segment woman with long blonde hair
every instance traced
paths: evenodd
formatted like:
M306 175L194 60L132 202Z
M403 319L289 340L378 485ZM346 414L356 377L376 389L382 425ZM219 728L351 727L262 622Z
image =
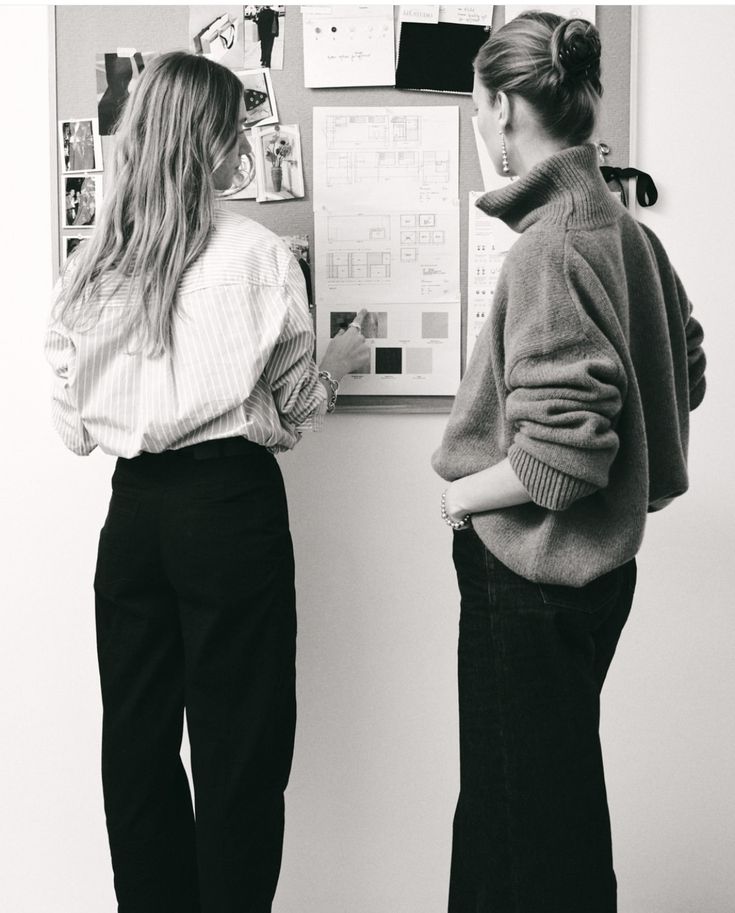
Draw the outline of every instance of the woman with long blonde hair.
M179 52L162 55L148 66L123 112L116 135L113 180L92 237L74 253L58 283L45 351L54 371L53 419L65 445L82 456L97 447L117 457L108 516L100 535L95 585L98 656L103 703L102 768L106 818L120 913L259 913L270 910L279 872L283 832L283 794L289 776L295 724L295 617L292 552L284 488L274 453L294 447L304 425L317 426L334 405L340 377L363 366L367 350L358 319L332 340L319 369L313 361L314 339L302 274L284 242L252 220L217 208L217 191L228 189L247 147L242 85L231 71L203 58ZM190 741L196 820L179 752L185 710Z

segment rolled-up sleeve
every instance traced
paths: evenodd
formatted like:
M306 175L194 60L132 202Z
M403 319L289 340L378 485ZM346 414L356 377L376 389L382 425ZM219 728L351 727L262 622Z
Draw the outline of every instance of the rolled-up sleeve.
M687 351L687 362L689 393L689 410L695 410L703 401L706 390L706 358L702 344L704 336L702 326L692 314L692 306L680 281L677 276L677 284L686 308L685 319L685 331Z
M585 350L585 346L571 346L566 349L518 360L510 374L512 387L506 402L507 416L516 431L507 455L515 473L535 503L552 510L562 510L578 499L607 486L610 467L618 451L619 441L613 424L622 406L619 371L614 362Z
M277 410L284 420L295 426L320 430L326 410L326 392L318 376L318 369L314 359L314 348L315 340L312 320L309 311L303 275L296 261L292 258L287 271L285 290L287 301L287 313L283 329L266 365L264 374L271 390Z
M550 510L565 510L575 501L607 486L610 469L620 446L615 424L628 388L624 369L612 346L582 312L564 263L563 251L558 246L533 262L538 270L534 281L518 281L510 288L505 337L506 418L509 429L508 456L512 468L534 502Z

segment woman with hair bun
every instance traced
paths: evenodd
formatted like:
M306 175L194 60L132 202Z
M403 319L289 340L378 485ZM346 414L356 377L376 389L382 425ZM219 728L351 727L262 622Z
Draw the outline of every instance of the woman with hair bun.
M685 291L659 240L611 195L600 173L592 137L600 96L600 39L592 23L528 12L492 34L476 57L474 96L480 131L498 173L514 179L507 187L484 195L477 206L521 233L501 269L492 312L477 341L432 466L449 484L442 496L442 517L454 530L453 554L461 597L459 644L460 793L455 816L449 913L614 913L617 899L599 731L599 694L631 606L636 576L635 556L641 543L647 513L661 508L686 490L689 412L701 403L705 390L702 334Z
M303 425L318 423L333 408L340 377L363 367L368 351L360 326L364 311L330 342L319 370L313 360L314 336L301 270L284 242L254 221L216 206L217 192L228 189L248 147L244 132L246 115L242 84L230 70L202 57L176 52L160 56L146 68L124 109L116 132L114 178L91 238L73 254L59 282L45 350L54 371L53 419L66 447L83 456L97 447L117 457L108 515L100 535L95 583L97 642L103 708L102 779L115 887L120 913L268 913L281 867L285 791L292 759L295 719L295 616L293 555L283 481L273 454L295 447ZM185 711L190 745L196 819L180 752Z

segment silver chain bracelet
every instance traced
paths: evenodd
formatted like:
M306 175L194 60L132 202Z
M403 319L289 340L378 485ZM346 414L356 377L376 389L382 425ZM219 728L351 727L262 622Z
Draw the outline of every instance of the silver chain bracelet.
M337 397L339 386L339 382L333 378L329 371L318 371L318 377L325 379L330 389L330 394L326 409L327 413L332 413L335 409L337 401Z

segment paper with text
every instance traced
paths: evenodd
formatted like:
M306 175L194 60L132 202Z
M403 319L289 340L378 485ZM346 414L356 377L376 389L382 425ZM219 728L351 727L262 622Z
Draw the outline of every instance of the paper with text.
M396 212L336 213L321 211L315 213L315 247L325 259L320 265L319 302L332 307L359 296L363 306L395 301L438 302L457 301L460 297L459 277L457 270L459 259L459 214L456 206L451 209L436 211L404 211Z
M303 25L304 85L311 88L324 87L391 86L395 84L395 50L393 5L335 5L329 6L302 7Z
M480 25L488 28L492 26L492 22L494 5L448 5L450 6L439 6L438 21L441 22L468 25Z
M457 197L458 111L456 107L402 108L318 108L314 110L315 295L317 316L317 354L320 359L330 340L341 329L345 329L363 307L369 311L362 327L372 355L368 372L343 377L339 392L354 395L454 395L459 382L461 333L459 263L459 210Z
M353 395L454 395L459 383L460 301L432 305L428 303L393 301L370 306L368 314L363 323L363 331L370 350L369 371L345 376L340 383L340 394ZM349 325L361 307L366 307L368 302L360 300L350 304L346 298L345 303L329 308L317 302L317 317L318 357L322 355L330 338Z
M399 10L399 22L416 22L428 24L436 24L439 20L439 11L440 7L437 5L400 5Z
M419 209L424 207L447 208L454 205L458 194L458 107L413 107L393 108L359 108L339 107L314 109L314 185L315 207L342 212L346 200L353 210L376 209Z
M468 292L467 319L465 329L465 365L469 364L470 359L477 337L490 314L501 268L508 252L519 235L508 227L502 220L491 217L475 206L476 202L484 193L472 191L469 195L468 270Z

